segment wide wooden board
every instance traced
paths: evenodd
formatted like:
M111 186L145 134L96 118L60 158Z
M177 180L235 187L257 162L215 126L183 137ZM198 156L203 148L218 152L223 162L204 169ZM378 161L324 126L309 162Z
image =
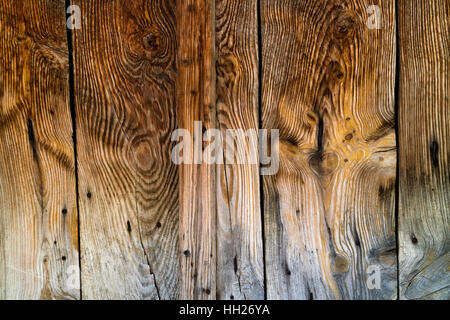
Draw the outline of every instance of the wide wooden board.
M279 129L280 139L280 169L276 175L264 178L264 200L267 283L267 295L269 299L391 299L396 297L397 279L395 225L395 197L396 151L394 103L395 63L395 3L391 1L331 1L287 0L281 1L261 0L262 55L263 75L262 116L264 128ZM368 9L370 5L377 5L382 13L381 29L370 29L367 24L370 17ZM380 277L379 285L372 277Z
M81 8L81 29L73 31L73 44L78 163L81 248L82 294L85 299L174 299L178 297L178 169L170 160L171 135L176 126L175 89L176 51L175 1L158 0L150 1L137 0L127 1L79 1L72 2Z
M64 1L5 1L0 1L0 183L0 299L76 299L80 298L76 191L74 153L72 138L72 124L69 100L69 75L68 52Z

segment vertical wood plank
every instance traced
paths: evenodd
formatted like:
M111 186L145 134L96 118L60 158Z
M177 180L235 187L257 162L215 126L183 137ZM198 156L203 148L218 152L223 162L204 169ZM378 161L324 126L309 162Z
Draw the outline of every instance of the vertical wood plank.
M176 48L175 1L157 0L146 1L142 0L116 1L73 1L81 10L81 29L73 31L74 66L79 181L82 282L83 299L175 299L178 295L178 171L170 159L171 135L176 126L175 94Z
M0 184L0 299L76 299L80 298L78 267L78 247L74 157L69 99L69 74L64 1L6 1L0 1Z
M399 89L399 191L399 270L401 299L450 299L449 253L450 245L449 229L450 195L450 145L449 67L449 22L450 2L445 0L427 1L411 0L413 1L399 0L398 5L400 64Z
M262 110L263 128L280 129L280 170L275 176L263 178L266 246L267 294L269 299L390 299L396 297L395 186L396 166L396 144L394 124L395 36L395 10L393 1L325 1L261 0L263 85ZM376 5L381 9L382 29L372 29L367 27L369 5ZM367 283L373 273L378 273L381 279L379 287L372 288Z
M190 158L185 155L187 162L179 166L180 200L180 299L216 299L216 230L215 165L209 164L204 161L200 164L195 164L196 156L194 151L202 151L204 146L197 147L198 140L193 139L190 152ZM201 139L205 130L216 128L215 91L214 24L214 1L204 0L188 0L177 3L177 25L178 47L177 63L178 71L176 86L176 97L178 124L179 128L187 130L191 135L197 134L196 139ZM195 128L194 121L202 121L202 127Z
M226 148L235 148L235 155L245 158L245 164L235 163L217 166L217 249L217 299L264 299L264 274L260 201L259 165L251 162L250 155L258 159L257 141L252 144L248 139L238 139L235 145L226 144L227 130L242 130L241 133L258 132L258 47L257 0L217 0L216 5L216 43L217 97L216 102L219 125Z

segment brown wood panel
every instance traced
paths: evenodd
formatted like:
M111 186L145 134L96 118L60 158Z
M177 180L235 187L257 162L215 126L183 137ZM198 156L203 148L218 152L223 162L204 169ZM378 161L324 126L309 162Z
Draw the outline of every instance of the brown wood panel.
M178 169L170 160L171 135L176 126L175 91L176 51L175 1L158 0L106 1L81 1L72 1L81 8L81 29L73 31L73 43L79 186L82 280L83 299L175 299L178 295Z
M449 63L449 22L450 2L446 0L421 1L417 0L398 0L398 7L400 63L398 108L399 126L399 257L400 299L450 299L449 248L450 250L449 224L450 200L450 146Z
M264 299L264 271L260 201L259 165L251 162L251 154L258 158L257 142L252 144L250 140L236 138L236 145L226 144L227 130L244 130L240 133L258 132L258 33L257 0L217 0L216 5L216 45L217 95L216 102L219 125L226 148L234 148L236 156L246 157L243 164L233 163L217 166L217 299Z
M77 218L75 186L74 154L69 101L68 54L64 1L5 1L0 1L0 210L0 299L77 299L81 296L79 291Z
M427 299L450 299L449 253L450 155L450 109L448 105L449 17L449 0L314 0L135 0L121 1L71 0L81 8L81 28L69 31L73 56L69 54L64 0L0 1L0 299L80 299L122 299L264 299L353 299ZM239 156L258 155L258 145L239 138L230 145L226 140L229 128L245 133L258 129L261 116L263 128L280 130L279 172L260 181L259 163L236 163ZM235 163L209 163L212 156L226 159L227 149L211 155L209 129L221 134L223 147L235 149ZM183 149L184 164L175 164L172 158L179 142L175 129L186 129L191 138L189 150ZM69 57L73 57L74 110L70 110ZM374 5L379 7L381 29L371 28L367 23L374 22ZM398 235L395 231L396 172L398 176ZM75 113L76 137L74 146L71 111ZM395 134L395 105L397 101L398 140ZM78 179L79 221L77 212L76 175Z
M180 299L216 299L216 202L215 191L216 175L215 165L202 161L200 165L195 151L203 151L203 147L197 139L191 143L190 157L183 153L188 163L181 164L179 168L180 226ZM177 115L179 128L187 130L193 138L195 133L201 137L205 130L216 128L215 90L214 1L204 0L187 0L177 3L177 29L178 41L176 95ZM195 121L202 121L196 133Z
M262 0L261 5L263 82L262 111L263 127L280 129L280 169L276 175L263 178L266 249L267 293L268 299L390 299L396 297L396 273L395 202L396 151L394 104L395 62L395 1L324 1ZM382 30L370 29L366 26L369 5L378 5L382 14ZM371 289L366 283L378 271L381 279L379 289Z

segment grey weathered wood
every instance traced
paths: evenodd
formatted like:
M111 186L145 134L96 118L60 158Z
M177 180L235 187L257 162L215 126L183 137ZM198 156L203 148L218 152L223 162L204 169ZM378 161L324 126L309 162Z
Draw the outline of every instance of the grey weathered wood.
M450 227L450 144L449 65L450 50L449 23L450 2L446 0L399 0L398 5L400 65L398 107L399 129L399 241L399 267L401 299L450 299L449 253L450 245L449 231Z

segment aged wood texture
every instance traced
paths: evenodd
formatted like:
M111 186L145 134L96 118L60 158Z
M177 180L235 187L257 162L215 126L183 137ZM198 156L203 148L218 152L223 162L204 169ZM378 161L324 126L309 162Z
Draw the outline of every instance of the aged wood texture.
M449 22L450 2L446 0L425 1L415 0L399 0L398 5L400 63L398 111L399 125L399 260L400 299L450 299L449 249L450 245L449 228L450 192L450 145L449 66Z
M77 217L75 189L74 156L69 100L68 63L68 52L66 36L64 1L5 1L0 1L0 32L1 36L0 53L0 299L77 299L81 295L79 291Z
M449 252L449 219L450 201L449 19L449 0L108 0L54 0L0 1L0 299L328 299L450 299ZM255 131L260 127L280 130L279 172L261 179ZM81 29L66 30L66 3L80 6ZM226 147L217 153L214 144ZM395 202L399 203L396 227Z
M395 187L396 165L396 144L394 124L395 40L395 14L394 1L308 1L283 1L263 0L261 4L263 85L262 108L263 127L280 129L280 168L278 174L264 179L264 201L266 248L267 294L269 299L390 299L396 297ZM366 9L372 4L380 6L382 14L381 30L369 29L366 23L370 17ZM380 288L371 290L371 285L376 285L369 276L379 270L381 279Z
M73 31L73 43L79 185L82 287L83 299L176 299L178 295L178 178L177 168L170 159L171 135L176 126L175 94L176 44L175 3L167 0L97 1L73 1L81 8L81 29Z
M206 0L186 0L177 3L177 31L178 41L176 95L177 114L179 129L187 130L192 137L197 136L193 141L189 150L183 150L182 155L188 163L181 164L179 168L179 178L180 224L179 228L180 248L180 299L216 299L216 193L215 189L216 179L216 169L214 164L209 164L209 158L201 159L201 153L205 147L201 142L204 130L216 128L215 88L214 33L214 1Z
M244 160L242 164L237 163L218 165L217 184L217 299L264 299L264 272L261 223L259 169L257 161L252 162L251 156L258 160L258 146L256 142L248 140L257 137L251 135L247 137L239 136L235 139L236 143L227 143L227 129L241 130L241 134L252 132L256 134L258 129L258 51L257 0L218 0L216 4L216 43L217 97L216 102L219 125L226 148L232 148L236 156Z

